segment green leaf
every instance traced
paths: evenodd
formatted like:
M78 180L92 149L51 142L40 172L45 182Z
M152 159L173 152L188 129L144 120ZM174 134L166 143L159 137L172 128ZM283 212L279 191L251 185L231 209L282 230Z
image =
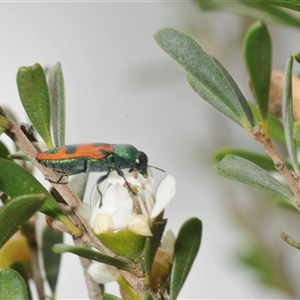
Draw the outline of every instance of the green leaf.
M293 133L293 138L298 142L300 142L300 121L299 121L295 123Z
M236 116L226 104L225 102L219 101L219 98L214 96L213 92L207 91L208 92L204 95L206 87L198 80L193 76L191 74L187 74L187 79L189 83L196 93L198 94L211 105L216 109L222 113L237 124L241 125L239 120Z
M63 72L62 74L61 64L58 62L50 71L48 80L51 111L51 122L52 126L55 145L57 147L65 145L65 94Z
M277 200L276 198L276 206L283 209L299 213L299 210L289 202L283 200L278 198Z
M9 123L8 121L4 116L0 115L0 135L4 132L9 128Z
M246 129L250 134L255 124L254 117L248 104L238 87L232 78L222 65L215 59L206 53L197 42L185 34L175 30L166 28L160 30L155 34L155 38L160 47L179 63L188 73L188 80L191 85L200 96L228 117Z
M64 242L63 241L63 236L62 232L55 232L51 229L49 227L45 227L42 237L42 250L44 266L46 277L53 295L55 294L57 281L58 277L60 264L61 256L55 253L54 253L52 249L55 244Z
M251 84L260 112L262 118L265 126L265 130L268 131L268 125L267 121L268 111L268 104L269 92L271 73L271 55L272 48L270 35L266 26L262 21L258 21L251 26L246 35L244 43L244 56L246 65L250 79Z
M299 0L260 0L260 1L275 5L291 9L296 11L300 11L300 5Z
M269 131L271 139L279 143L284 145L286 144L284 135L284 131L282 121L277 117L271 114L268 114ZM257 105L250 105L252 111L254 115L258 121L261 121L261 118Z
M241 157L250 161L259 166L263 169L269 171L276 171L273 160L267 155L262 154L244 150L229 148L225 148L220 150L214 154L214 157L217 161L221 161L225 156L229 155L233 155Z
M281 144L285 145L286 143L284 133L283 125L280 119L270 114L269 114L268 118L269 122L269 128L271 139Z
M127 258L133 261L141 256L145 246L146 237L144 236L138 235L127 229L122 229L124 230L119 230L107 233L99 234L95 234L96 236L105 247L114 252L118 256Z
M9 160L0 158L0 190L9 195L13 198L27 194L42 194L46 195L46 200L43 206L38 210L45 214L66 224L69 220L64 214L59 206L55 200L50 194L36 178L26 170L17 164Z
M291 163L296 174L299 175L299 170L297 154L297 147L295 139L293 137L294 124L293 111L292 83L292 74L293 58L291 55L287 64L286 70L285 81L283 96L283 121L286 143L288 152Z
M300 63L300 52L297 52L294 56L295 60L299 63Z
M28 297L27 288L25 283L23 279L16 271L9 269L4 271L0 271L0 299L11 300L17 300L15 299L22 300L29 299Z
M271 0L251 1L245 1L238 0L233 2L225 1L216 1L198 0L197 2L202 9L209 10L215 9L216 10L222 10L227 11L238 14L255 19L256 20L261 20L275 24L280 24L300 28L300 23L299 19L290 14L284 10L271 4ZM282 3L290 1L282 0ZM299 1L295 0L293 1Z
M256 232L260 229L253 228L250 224L249 233L250 239L246 240L247 238L245 236L245 242L249 240L248 245L244 245L246 249L242 253L238 255L239 260L243 263L245 267L251 268L253 273L260 282L266 286L271 287L275 287L277 290L280 289L286 293L286 294L295 295L290 281L289 280L286 275L286 270L285 265L282 261L282 250L275 248L273 244L268 241L262 232ZM293 296L290 297L294 298Z
M25 283L27 288L28 298L31 300L32 298L32 297L29 284L29 280L26 268L25 267L23 263L19 261L16 261L10 265L10 269L12 269L19 273L19 274L23 279Z
M294 247L299 250L300 250L300 242L296 241L296 240L286 233L284 232L280 232L280 235L283 240L287 243L293 247Z
M116 296L109 294L105 293L103 296L103 300L121 300L123 299Z
M164 220L163 220L159 222L153 222L151 225L151 231L153 235L152 237L147 237L146 240L144 254L144 265L146 280L149 284L151 277L151 271L154 258L157 252L157 250L160 245L162 237L167 221L165 218Z
M277 196L285 200L289 201L293 205L295 205L293 197L287 188L286 188L277 180L269 174L269 173L253 163L243 158L236 156L232 155L228 155L214 167L217 173L227 178L261 189Z
M173 300L177 299L180 291L186 279L198 252L200 245L202 233L202 222L197 218L191 218L184 223L180 229L177 239L176 239L174 256L170 282L170 299Z
M37 131L50 149L54 147L51 137L50 128L50 105L48 88L44 71L40 64L35 64L34 66L26 67L22 67L18 70L17 77L17 82L19 93L20 98L27 114L32 123Z
M24 195L17 197L10 202L1 210L0 215L0 249L8 239L16 232L26 224L29 219L35 212L39 210L44 203L46 199L45 194L32 194L28 195Z
M4 143L3 144L0 140L0 158L3 158L7 159L10 153L9 152L7 148Z
M144 300L153 300L153 298L150 293L147 293L144 298Z
M69 252L88 259L100 262L106 264L111 265L119 269L127 270L129 272L135 272L132 268L132 264L129 260L121 258L116 258L108 256L96 251L92 250L88 248L81 247L77 247L63 244L56 244L53 248L53 252L60 254L64 253Z

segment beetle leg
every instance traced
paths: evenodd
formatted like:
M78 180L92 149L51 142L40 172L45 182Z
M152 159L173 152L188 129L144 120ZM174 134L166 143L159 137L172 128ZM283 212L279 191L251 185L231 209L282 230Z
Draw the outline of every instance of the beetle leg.
M124 180L129 190L135 195L137 195L137 193L132 190L129 184L124 175L123 171L120 169L116 169L117 172L119 176L121 176Z
M70 183L68 181L68 175L65 175L63 173L57 181L52 180L49 178L44 178L51 183L62 184L66 184ZM67 179L67 180L62 182L62 180L65 176Z
M97 190L100 196L100 202L99 209L102 205L102 192L100 191L99 184L103 181L109 176L110 172L107 173L107 174L100 177L97 181ZM138 194L132 190L121 169L116 169L118 175L122 177L124 180L129 190L135 195Z
M100 177L97 181L97 190L100 196L100 200L99 209L102 205L102 192L100 191L99 184L108 177L108 176L110 172L107 173L107 174Z

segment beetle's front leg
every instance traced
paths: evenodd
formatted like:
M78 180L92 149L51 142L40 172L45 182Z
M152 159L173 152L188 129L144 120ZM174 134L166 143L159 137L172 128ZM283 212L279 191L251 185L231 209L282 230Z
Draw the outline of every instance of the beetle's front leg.
M49 178L44 178L51 183L60 184L67 184L69 183L68 179L68 175L62 174L57 181L55 181ZM66 180L62 181L63 178L66 178Z
M135 195L137 195L137 193L132 190L129 184L124 175L123 171L120 169L116 169L117 172L119 176L121 176L124 180L129 190Z
M99 209L102 205L102 192L100 190L99 186L102 181L103 181L109 176L110 172L107 173L107 174L100 177L97 181L97 190L100 196L100 200Z

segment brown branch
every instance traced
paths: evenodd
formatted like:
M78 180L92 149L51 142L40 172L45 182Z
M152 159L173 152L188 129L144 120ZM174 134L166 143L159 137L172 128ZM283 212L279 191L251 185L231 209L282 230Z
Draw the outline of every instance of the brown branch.
M255 139L256 140L261 143L267 153L272 159L276 168L282 175L285 179L288 185L291 189L294 194L297 207L300 211L300 193L299 178L295 177L294 173L288 169L288 168L284 161L281 157L271 140L270 138L266 138L264 134L261 130L258 129L254 130L253 135Z

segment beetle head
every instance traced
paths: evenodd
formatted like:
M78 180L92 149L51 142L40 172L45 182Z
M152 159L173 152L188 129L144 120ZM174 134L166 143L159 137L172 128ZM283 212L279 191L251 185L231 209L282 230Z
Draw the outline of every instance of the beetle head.
M136 170L140 173L146 177L148 176L147 170L148 166L148 158L146 154L144 152L138 151L136 158L135 165L134 164L134 169Z

